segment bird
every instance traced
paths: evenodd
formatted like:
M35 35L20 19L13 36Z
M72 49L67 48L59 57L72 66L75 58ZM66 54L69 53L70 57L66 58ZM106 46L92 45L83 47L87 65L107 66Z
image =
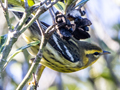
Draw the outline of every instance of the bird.
M85 41L81 41L74 38L75 37L70 37L70 39L69 40L65 40L61 38L60 37L57 33L55 33L49 38L48 42L45 47L43 54L42 60L39 62L43 65L56 71L65 73L69 73L73 72L78 71L92 65L94 63L98 60L100 56L107 54L111 54L110 53L109 51L105 51L103 50L98 46ZM41 40L40 33L40 31L36 23L35 22L23 33L23 37L26 42L29 43L36 40ZM28 51L32 56L36 56L39 49L39 45L35 46L33 46L28 49ZM42 26L47 29L48 25L44 23L42 23Z
M98 46L94 44L90 43L86 41L82 41L78 39L82 37L80 37L78 38L74 36L71 36L71 34L70 34L70 38L66 40L60 37L60 35L56 32L54 32L52 36L49 39L47 43L43 52L43 56L40 62L43 66L47 67L59 72L68 73L75 72L88 67L95 63L99 58L101 56L106 54L110 54L110 52L109 51L105 51L103 50ZM22 35L24 39L28 44L33 41L39 40L39 41L41 40L41 36L39 28L36 22L34 22ZM39 46L41 44L39 44L35 46L33 46L27 49L30 54L35 57L37 54L39 50ZM46 24L46 23L41 21L41 24L44 30L45 30L51 25ZM22 17L22 13L20 12L13 12L15 16L16 16L20 19ZM28 19L26 23L30 22L29 21ZM61 34L64 33L63 31ZM85 38L87 38L86 36Z

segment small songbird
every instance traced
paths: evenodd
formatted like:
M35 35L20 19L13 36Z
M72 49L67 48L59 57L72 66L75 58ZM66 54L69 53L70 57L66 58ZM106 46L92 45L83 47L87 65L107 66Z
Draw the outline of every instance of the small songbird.
M82 36L77 37L75 36L78 32L79 34L81 29L77 29L77 32L75 32L74 34L71 32L70 31L71 26L67 24L64 24L67 26L60 28L60 29L64 28L65 31L65 28L68 28L67 31L68 33L68 30L70 34L69 37L70 35L69 39L66 40L60 37L60 35L56 32L50 37L48 43L46 45L44 50L42 59L40 63L45 66L57 71L67 73L74 72L85 68L91 65L96 62L101 55L110 54L110 52L102 50L101 48L95 45L84 41L81 41L78 39L83 38L88 38L89 35L88 35L84 37L80 37ZM23 36L24 40L28 43L33 42L31 41L41 40L41 36L40 31L38 27L36 22L34 22L23 34ZM36 56L38 52L39 48L39 43L37 46L33 46L29 48L28 47L28 51L31 55ZM44 30L45 30L50 26L43 22L41 22L42 25ZM16 12L12 12L20 19L22 17L21 13ZM66 30L65 32L62 30L60 32L64 37L67 36ZM82 31L84 29L82 26ZM28 21L26 23L30 21L28 19ZM83 32L87 33L86 31ZM86 20L85 18L84 21ZM77 23L79 23L78 21ZM73 34L73 36L71 35Z
M56 33L54 33L49 40L45 48L43 53L43 57L40 63L45 66L57 71L67 73L74 72L85 68L91 65L98 60L98 59L101 55L110 54L110 52L106 51L104 51L99 47L95 45L84 41L80 41L72 37L68 40L61 39L59 35ZM40 40L41 39L40 34L39 28L38 28L36 23L35 22L24 32L23 37L27 43L29 43L36 40ZM29 48L28 50L30 54L36 56L37 53L39 49L39 45ZM43 27L46 28L49 26L49 25L42 23Z

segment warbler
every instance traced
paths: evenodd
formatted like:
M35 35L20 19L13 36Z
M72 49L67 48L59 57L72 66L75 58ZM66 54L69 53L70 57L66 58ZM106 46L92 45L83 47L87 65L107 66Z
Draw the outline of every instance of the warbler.
M61 72L68 73L77 71L85 68L91 65L97 61L100 56L105 54L109 54L111 52L105 51L104 51L99 47L95 45L84 41L80 41L72 37L68 40L61 39L59 35L55 33L50 37L50 38L45 48L43 53L43 57L40 63L45 66L50 68L56 71ZM23 37L27 43L29 43L36 40L40 40L41 38L39 28L38 28L36 23L34 23L28 28L29 29L24 32ZM39 49L39 45L29 48L28 50L30 54L36 56L37 53ZM47 26L45 25L43 25L45 29L45 26L47 29Z
M74 72L85 68L91 65L97 61L99 57L106 54L110 54L110 52L106 51L104 51L99 47L93 44L83 41L77 40L82 37L79 37L80 38L75 37L71 37L71 33L70 36L69 34L70 38L66 40L62 38L61 38L59 34L55 32L49 39L49 40L45 47L43 54L42 60L39 62L43 65L56 71L66 73ZM35 22L23 33L22 37L23 35L24 40L28 43L33 42L31 41L41 40L40 30L39 29L36 22ZM31 55L36 56L38 52L39 48L39 43L37 46L33 46L29 48L28 47L28 51ZM48 28L49 26L49 25L43 22L41 22L44 29L44 30ZM13 13L20 18L22 16L21 13L15 12ZM65 34L64 37L67 35L63 32L60 34ZM82 30L84 29L79 29L79 31ZM87 38L85 37L83 37L81 38ZM83 32L86 33L86 32L87 31ZM79 33L78 31L77 33ZM86 36L88 37L90 36Z

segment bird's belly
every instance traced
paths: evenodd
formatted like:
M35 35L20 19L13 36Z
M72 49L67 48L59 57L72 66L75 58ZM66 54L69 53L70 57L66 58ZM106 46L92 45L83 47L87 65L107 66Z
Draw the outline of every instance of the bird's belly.
M51 45L47 44L45 50L44 48L43 57L40 63L43 64L43 65L48 67L54 70L61 72L68 73L77 71L81 69L82 69L83 65L84 65L83 62L79 61L75 62L72 62L67 59L58 51L57 52L54 48L53 49Z

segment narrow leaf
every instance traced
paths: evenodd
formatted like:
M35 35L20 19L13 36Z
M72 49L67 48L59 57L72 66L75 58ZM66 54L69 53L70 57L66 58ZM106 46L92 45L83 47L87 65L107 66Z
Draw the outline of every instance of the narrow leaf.
M27 0L29 7L33 6L35 3L35 1L33 0ZM24 0L21 0L21 2L24 2Z
M59 2L54 5L54 6L58 11L63 12L65 11L65 4L63 2Z
M28 48L34 46L38 45L40 42L39 40L35 41L34 41L24 46L23 46L16 50L13 54L8 57L7 61L4 66L2 70L4 70L8 64L13 58L14 57L19 53L23 51L23 50Z
M21 12L25 12L25 9L22 7L12 7L7 9L9 9L9 11Z
M83 0L79 2L74 8L78 7L78 6L82 7L88 0Z
M8 4L10 4L18 6L22 6L21 2L18 0L8 0ZM5 0L1 0L3 1Z

